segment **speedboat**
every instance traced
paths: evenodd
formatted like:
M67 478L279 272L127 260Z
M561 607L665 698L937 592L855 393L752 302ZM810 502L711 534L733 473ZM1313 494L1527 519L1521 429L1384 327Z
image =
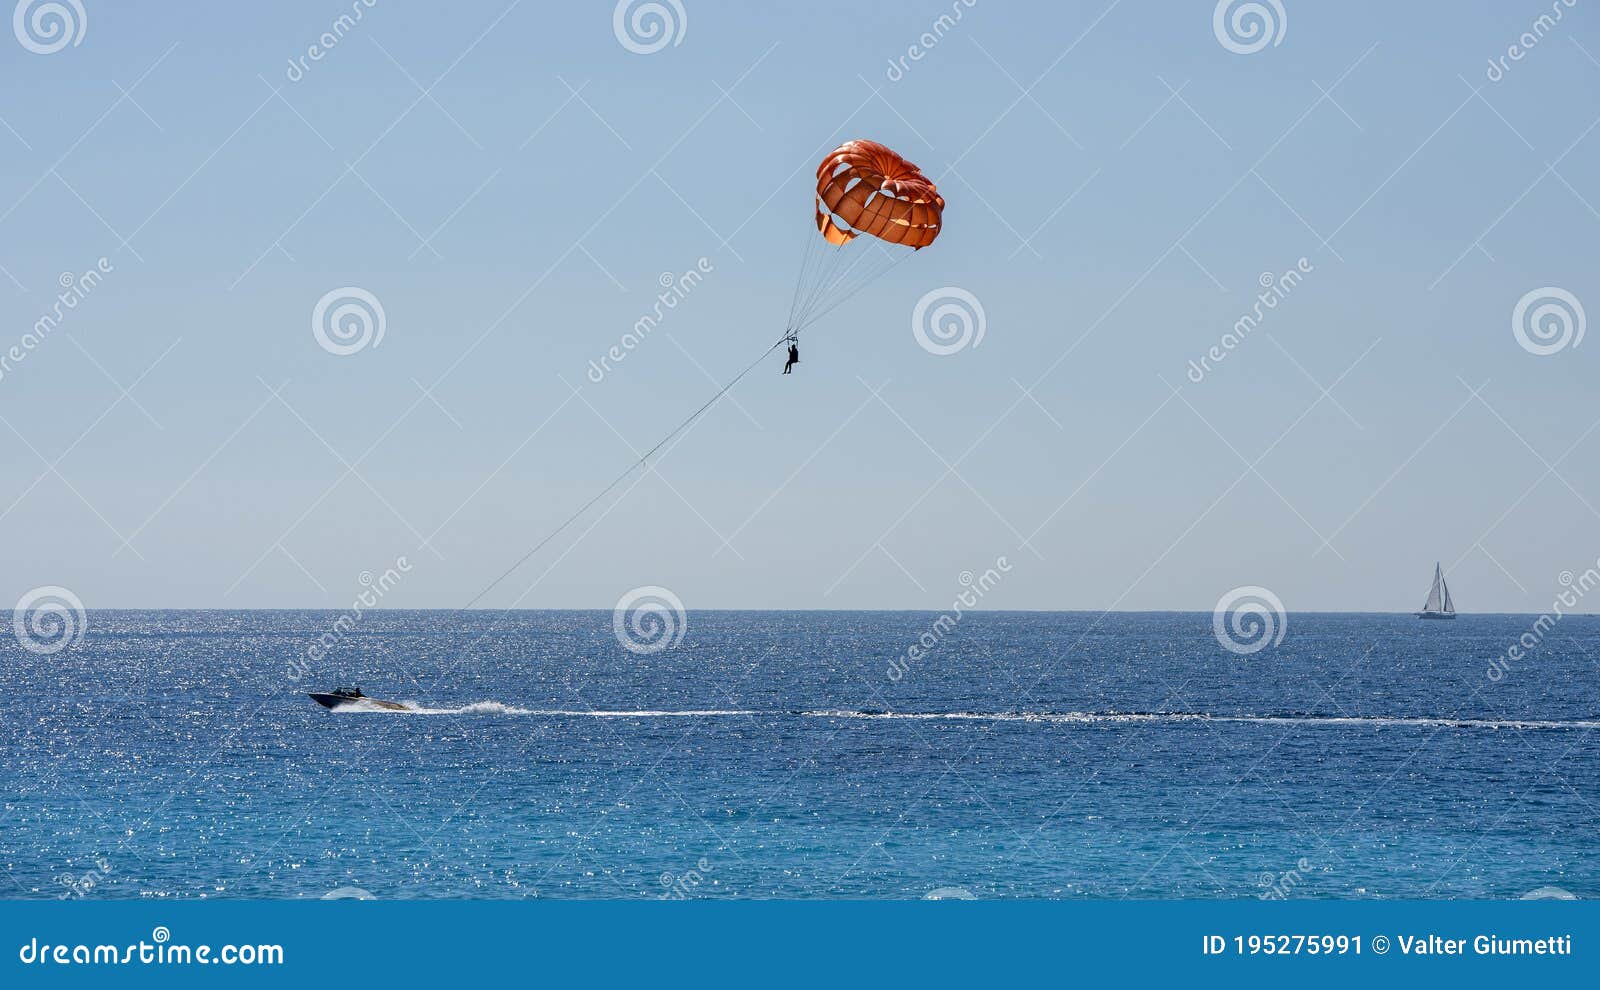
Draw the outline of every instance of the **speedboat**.
M396 702L372 698L364 695L358 687L352 688L336 688L329 692L311 692L308 696L325 708L333 709L365 705L387 710L404 711L408 710L405 705Z

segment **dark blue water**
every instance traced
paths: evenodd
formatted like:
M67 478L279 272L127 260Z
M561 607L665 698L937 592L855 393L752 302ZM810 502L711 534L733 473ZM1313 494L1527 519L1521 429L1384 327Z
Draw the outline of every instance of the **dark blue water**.
M896 683L887 670L935 621L932 613L691 613L681 646L648 656L621 648L609 612L372 612L300 681L289 670L337 616L322 612L95 612L80 643L49 657L0 640L0 853L6 897L317 897L356 888L378 897L921 897L945 887L979 897L1518 897L1545 887L1600 897L1600 619L1563 618L1531 656L1491 682L1488 665L1530 627L1531 616L1483 616L1430 624L1401 616L1292 614L1282 644L1243 658L1220 648L1208 614L977 613L966 617ZM346 680L377 697L409 700L416 713L327 712L303 694Z

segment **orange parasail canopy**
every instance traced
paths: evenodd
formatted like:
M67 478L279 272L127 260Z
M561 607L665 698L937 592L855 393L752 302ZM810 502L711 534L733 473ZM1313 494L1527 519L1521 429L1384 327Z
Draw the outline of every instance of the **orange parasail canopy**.
M843 245L863 232L892 243L919 249L933 242L941 230L944 202L933 183L914 165L889 148L873 141L851 140L827 155L819 166L816 199L816 222L820 233L830 244Z

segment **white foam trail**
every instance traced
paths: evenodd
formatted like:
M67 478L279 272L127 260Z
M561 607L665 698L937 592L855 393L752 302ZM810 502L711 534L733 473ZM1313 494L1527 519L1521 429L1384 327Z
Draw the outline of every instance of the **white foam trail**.
M405 707L399 710L374 703L370 698L341 702L332 712L347 714L436 715L471 714L498 715L523 715L540 714L533 710L506 705L495 701L484 701L453 708L430 708L417 701L410 700L398 702Z
M419 702L409 700L404 702L407 710L396 714L449 715L465 714L470 715L525 715L538 714L533 710L508 705L495 701L482 701L458 707L448 708L431 708L423 705Z
M340 714L379 714L392 712L392 710L383 708L365 699L342 701L330 711Z
M512 706L496 701L481 701L457 707L435 708L406 700L404 710L386 709L365 701L342 705L334 711L404 715L506 715L557 718L768 718L898 720L1049 723L1054 724L1168 724L1213 722L1275 725L1402 727L1508 730L1576 730L1600 728L1600 720L1542 720L1459 718L1411 716L1219 715L1196 713L1128 712L901 712L821 709L796 711L739 709L625 710L533 709Z
M1200 713L1036 712L995 712L907 713L834 711L798 713L808 717L934 720L1005 721L1090 724L1099 723L1163 723L1216 722L1268 724L1441 727L1475 729L1524 729L1531 730L1600 728L1600 721L1582 720L1510 720L1411 716L1240 715L1216 715Z

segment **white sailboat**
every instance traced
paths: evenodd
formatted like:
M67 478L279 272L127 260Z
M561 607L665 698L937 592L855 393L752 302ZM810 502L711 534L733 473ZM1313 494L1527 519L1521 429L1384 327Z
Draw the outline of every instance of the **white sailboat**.
M1423 609L1415 614L1422 619L1455 619L1456 614L1448 587L1444 579L1440 565L1437 561L1432 585Z

